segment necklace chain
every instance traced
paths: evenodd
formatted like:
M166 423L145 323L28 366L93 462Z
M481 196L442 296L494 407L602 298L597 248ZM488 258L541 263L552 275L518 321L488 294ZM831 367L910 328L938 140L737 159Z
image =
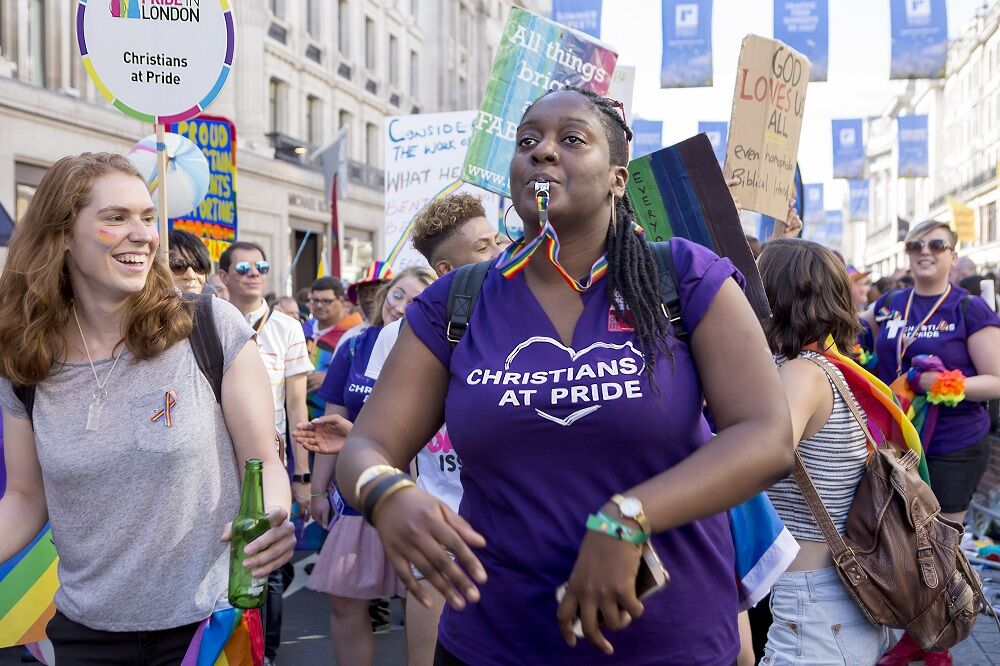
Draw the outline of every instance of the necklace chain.
M114 361L111 368L105 378L102 384L96 371L96 368L91 354L76 311L74 306L72 310L81 338L86 353L94 376L98 391L104 392L112 374L124 350L125 346L123 345L121 350L119 350L118 354L113 356Z

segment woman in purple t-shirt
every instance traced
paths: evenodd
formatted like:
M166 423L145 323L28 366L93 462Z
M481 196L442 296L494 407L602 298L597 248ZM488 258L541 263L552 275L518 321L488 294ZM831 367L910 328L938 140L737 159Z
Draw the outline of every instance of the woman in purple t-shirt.
M616 104L586 91L563 90L545 95L527 110L517 132L510 176L512 201L525 226L525 239L503 254L488 272L466 333L453 349L448 337L447 303L454 272L436 281L407 309L407 322L340 458L337 481L351 502L366 508L400 577L421 603L408 566L415 565L449 602L440 622L437 664L520 664L732 664L739 649L733 543L724 510L768 487L791 469L791 423L779 380L760 327L737 282L741 279L732 263L693 243L671 240L686 339L675 338L660 299L655 261L625 196L629 133ZM404 466L445 421L463 463L460 517L387 466ZM640 602L635 593L641 550L629 541L648 539L673 576L668 588ZM721 430L713 439L700 410L706 397ZM540 213L536 184L549 185L548 222ZM525 257L537 237L556 237L559 244ZM572 627L578 614L589 645L578 645ZM568 591L558 605L555 590L568 581Z
M990 453L988 437L991 422L984 402L1000 397L1000 320L984 300L948 283L948 275L957 258L955 250L957 237L946 222L929 220L912 227L904 243L915 282L914 287L885 294L863 315L875 335L876 375L887 384L902 376L914 392L927 395L929 402L944 400L936 405L936 424L928 438L926 421L923 434L931 485L940 503L943 516L961 525L974 493L987 467ZM905 634L902 639L882 660L894 665L923 658L923 650ZM964 396L949 397L937 384L943 370L960 372L964 379Z

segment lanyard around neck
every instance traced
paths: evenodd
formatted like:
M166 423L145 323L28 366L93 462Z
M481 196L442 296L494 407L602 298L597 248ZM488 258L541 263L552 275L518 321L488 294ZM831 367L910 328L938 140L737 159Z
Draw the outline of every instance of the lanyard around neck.
M902 374L903 358L907 350L915 341L917 336L924 326L937 311L947 298L952 290L950 282L945 291L938 299L926 315L915 328L911 336L905 335L904 331L909 321L910 313L915 294L915 287L911 292L907 300L903 317L903 326L897 338L896 348L897 362L897 375Z

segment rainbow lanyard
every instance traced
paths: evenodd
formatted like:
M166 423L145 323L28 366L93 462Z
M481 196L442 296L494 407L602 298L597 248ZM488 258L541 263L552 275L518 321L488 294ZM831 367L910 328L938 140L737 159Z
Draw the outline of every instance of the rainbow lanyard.
M537 182L535 186L539 218L542 228L539 234L530 243L522 239L505 250L498 264L501 274L507 279L512 279L525 268L536 251L544 245L548 245L546 253L549 260L566 282L577 292L584 292L605 275L608 267L607 255L603 255L594 263L589 276L583 284L568 274L558 261L558 257L560 245L557 234L548 219L549 184L545 182ZM635 230L642 234L641 226L633 225Z
M917 336L924 326L937 311L947 298L952 289L950 282L945 291L933 306L928 313L916 327L911 336L906 336L902 330L900 332L898 336L896 345L897 359L897 376L902 374L903 357L908 349L916 340ZM915 287L909 295L903 316L904 326L908 323L915 292Z

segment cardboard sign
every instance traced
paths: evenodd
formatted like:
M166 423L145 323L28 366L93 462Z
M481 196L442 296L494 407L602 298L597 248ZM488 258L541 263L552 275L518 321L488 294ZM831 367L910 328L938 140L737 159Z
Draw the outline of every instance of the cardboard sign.
M476 117L461 177L469 183L504 196L509 196L509 166L515 151L516 130L526 108L548 91L570 85L590 89L603 96L609 91L618 55L611 47L583 33L571 29L515 6L511 12L492 66L481 107Z
M388 117L385 121L385 245L387 249L386 260L396 271L412 265L427 266L427 261L413 248L410 238L414 217L430 202L453 193L468 191L481 199L488 219L494 219L499 208L499 196L462 182L461 172L476 117L476 110Z
M974 210L970 207L952 197L948 197L948 202L952 215L952 225L958 236L958 240L962 242L976 243L975 217Z
M735 192L744 208L766 214L777 219L785 219L790 199L794 197L793 180L811 65L805 57L778 41L749 34L743 41L738 66L724 172L727 178L738 181Z
M230 2L207 2L148 0L80 0L77 10L77 36L83 64L96 87L108 101L125 114L148 123L167 124L179 122L198 115L212 103L225 84L232 66L235 47L235 25Z

